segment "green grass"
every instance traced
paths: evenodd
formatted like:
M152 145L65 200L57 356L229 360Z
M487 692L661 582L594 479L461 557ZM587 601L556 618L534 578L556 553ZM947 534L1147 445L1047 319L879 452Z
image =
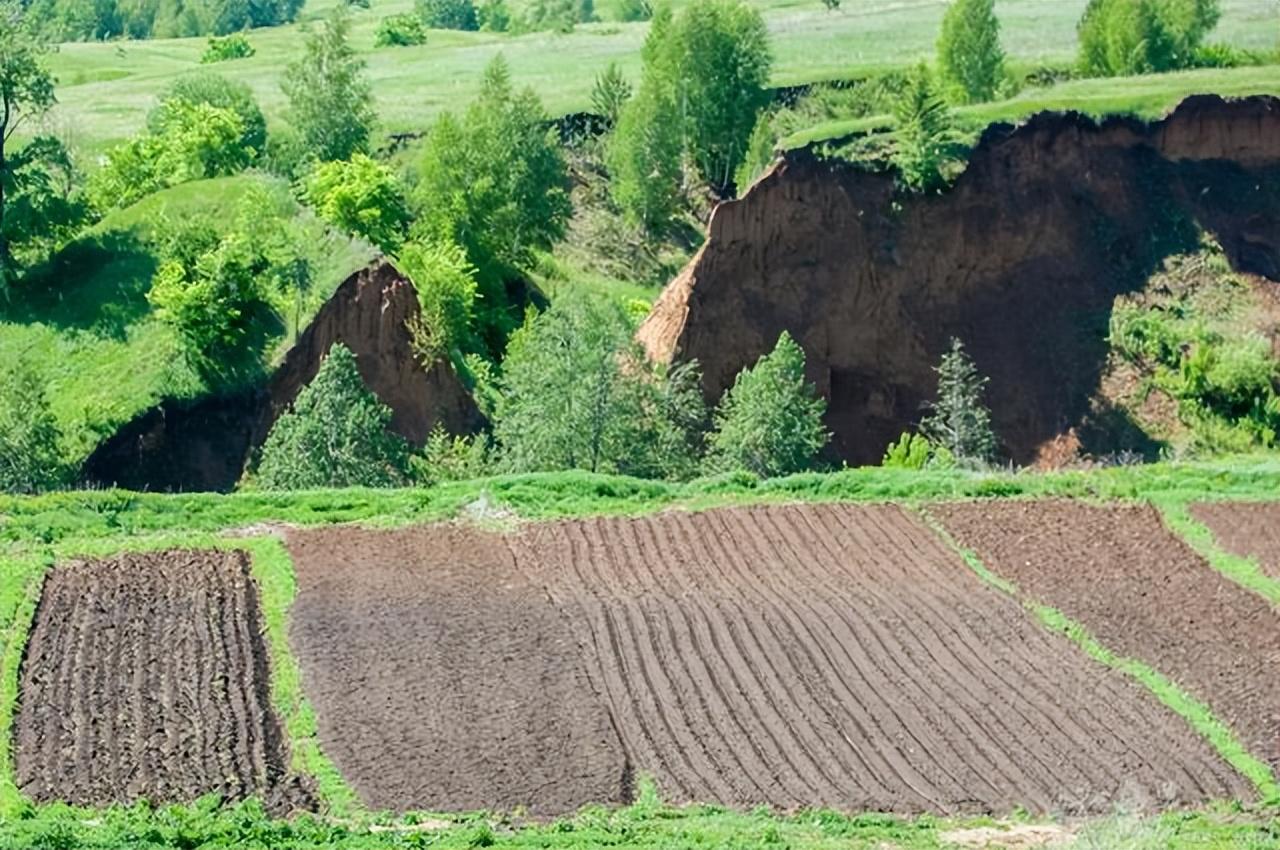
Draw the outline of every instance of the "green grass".
M586 25L567 35L541 33L521 36L431 31L424 46L373 49L374 31L383 16L412 10L412 0L383 0L368 10L354 10L353 44L367 61L384 132L420 131L442 110L459 108L476 93L480 70L497 52L506 55L516 80L534 86L553 114L587 109L594 76L614 60L633 78L639 74L639 49L647 25L607 23ZM840 11L829 14L818 0L752 0L763 12L771 33L777 85L854 76L909 64L931 56L945 3L940 0L847 0ZM136 133L157 96L174 76L197 68L205 39L171 39L151 41L65 44L51 62L60 82L53 126L65 126L91 152ZM1076 48L1076 23L1088 0L1001 0L998 4L1006 50L1020 66L1071 61ZM284 102L279 85L285 65L300 51L302 24L323 14L333 0L315 0L303 10L304 23L248 33L257 53L253 57L209 66L252 87L273 125L283 120ZM1272 0L1225 0L1223 19L1211 39L1259 51L1276 48L1277 37ZM1128 87L1127 83L1106 83L1118 94Z
M1273 606L1280 609L1280 582L1264 573L1257 562L1251 558L1243 558L1221 549L1209 528L1192 517L1188 501L1157 498L1152 501L1160 512L1167 527L1178 535L1186 542L1216 570L1238 584L1264 598Z
M36 270L6 308L0 307L0 359L23 359L32 363L48 385L47 393L65 439L64 455L75 463L83 459L105 436L164 397L193 398L209 389L179 355L177 340L170 327L155 319L146 298L157 263L151 225L158 213L175 219L198 216L215 223L229 221L240 197L254 183L265 183L284 204L289 190L279 180L248 172L239 176L191 182L155 194L128 208L111 213L63 249L45 269ZM334 235L309 213L297 207L296 217L307 234L307 257L312 263L316 279L298 314L284 310L284 341L290 340L343 278L373 257L371 249L345 237Z

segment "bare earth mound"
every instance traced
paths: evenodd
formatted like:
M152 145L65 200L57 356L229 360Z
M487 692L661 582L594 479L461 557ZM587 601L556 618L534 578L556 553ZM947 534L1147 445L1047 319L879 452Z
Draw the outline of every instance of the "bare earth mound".
M307 795L285 781L287 760L277 722L269 707L267 664L255 591L244 553L169 551L69 564L53 568L46 581L20 675L20 706L15 723L17 784L35 801L59 800L92 807L144 799L156 802L188 801L214 791L231 800L260 795L276 813L307 804Z
M1217 573L1188 547L1165 530L1156 512L1150 507L1096 507L1067 501L963 503L932 508L962 544L976 550L989 567L1017 583L1026 593L1055 606L1082 623L1113 650L1144 661L1189 690L1235 731L1250 752L1280 768L1280 619L1265 601Z
M569 628L542 588L519 572L503 536L447 526L389 532L336 529L292 533L289 540L300 587L292 616L291 642L301 664L306 691L317 710L320 737L325 750L370 808L462 810L527 807L534 813L560 813L590 802L623 802L631 793L626 760L604 704L595 698Z
M1193 505L1191 510L1195 519L1209 527L1224 548L1241 557L1256 559L1264 573L1273 578L1280 579L1280 503L1259 503L1219 502Z
M666 797L737 805L836 806L845 809L952 812L973 810L1108 811L1119 802L1145 807L1251 795L1251 788L1176 717L1130 681L1085 658L1067 641L1031 623L1017 603L986 587L918 521L892 507L827 506L675 513L639 520L607 519L531 527L516 551L525 571L543 578L589 659L593 688L606 696L636 772L653 774Z

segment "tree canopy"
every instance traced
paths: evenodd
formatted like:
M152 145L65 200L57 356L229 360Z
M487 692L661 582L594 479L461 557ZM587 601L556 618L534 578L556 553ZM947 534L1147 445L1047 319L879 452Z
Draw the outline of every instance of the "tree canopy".
M371 87L364 75L365 62L357 57L349 42L351 22L343 4L339 4L320 27L307 35L302 56L286 68L282 88L289 102L288 116L310 155L321 161L345 160L357 153L367 153L376 120Z

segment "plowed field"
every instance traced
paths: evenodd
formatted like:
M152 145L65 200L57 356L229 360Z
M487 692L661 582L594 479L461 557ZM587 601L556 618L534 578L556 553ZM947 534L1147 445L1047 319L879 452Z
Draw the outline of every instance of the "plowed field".
M1265 601L1217 573L1190 548L1166 531L1157 513L1150 507L1098 507L1066 501L978 503L931 508L962 544L976 550L990 568L1016 582L1026 593L1058 608L1087 627L1113 650L1143 661L1185 687L1231 727L1252 753L1280 769L1280 619Z
M46 580L21 672L21 704L15 722L17 780L22 791L36 801L62 800L88 807L135 800L186 801L214 791L231 800L261 795L276 812L306 804L306 795L283 781L287 763L278 726L269 706L267 666L255 591L243 553L180 551L125 555L55 567Z
M1208 526L1222 546L1236 555L1257 560L1263 572L1275 579L1280 579L1280 503L1215 502L1192 505L1193 517Z
M1085 658L1068 642L1031 623L1017 603L986 587L920 523L895 508L808 507L675 513L639 520L594 520L533 527L508 538L445 526L397 532L295 532L290 539L302 591L294 611L294 639L326 749L367 800L388 808L524 806L547 812L627 796L633 774L652 774L667 798L725 803L945 812L974 810L1109 811L1117 802L1153 806L1250 795L1251 789L1177 718L1137 686Z

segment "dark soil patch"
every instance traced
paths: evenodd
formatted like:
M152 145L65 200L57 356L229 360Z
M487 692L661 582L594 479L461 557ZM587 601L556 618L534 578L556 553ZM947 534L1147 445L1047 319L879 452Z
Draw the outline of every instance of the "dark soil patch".
M290 533L288 544L296 564L300 592L294 607L291 641L301 663L306 691L317 712L320 737L326 752L368 805L375 809L475 810L526 807L534 814L563 813L590 802L621 803L631 796L629 769L605 704L593 692L570 629L541 586L520 572L502 536L449 526L388 532L336 529Z
M1249 750L1278 769L1280 760L1280 619L1265 601L1216 572L1190 548L1165 529L1156 511L1149 507L1100 507L1056 501L971 503L932 508L962 545L975 549L990 568L1017 583L1026 594L1054 606L1085 625L1110 649L1147 663L1187 689L1232 728Z
M1194 518L1209 527L1221 545L1230 552L1242 557L1256 559L1263 573L1280 581L1280 503L1257 503L1219 502L1193 505L1191 511Z
M17 783L24 794L39 802L59 800L89 807L147 799L154 802L185 802L215 791L230 801L259 795L275 814L310 805L310 796L286 776L288 763L279 726L270 708L267 659L255 590L244 553L173 551L121 556L54 567L46 580L21 671L20 704L15 723Z

